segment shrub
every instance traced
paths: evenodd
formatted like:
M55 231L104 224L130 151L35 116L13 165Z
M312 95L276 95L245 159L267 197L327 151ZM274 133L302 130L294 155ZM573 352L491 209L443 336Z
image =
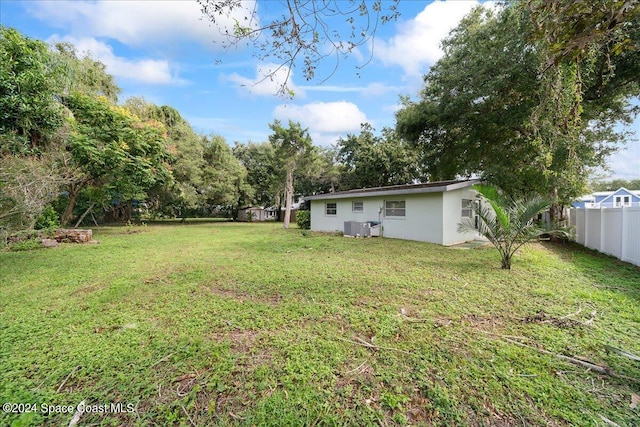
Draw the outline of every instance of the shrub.
M309 228L310 230L310 211L302 211L302 210L297 212L296 219L297 224L299 228L308 230Z
M46 205L41 214L34 224L34 229L39 230L56 228L60 226L59 216L55 210L51 205Z

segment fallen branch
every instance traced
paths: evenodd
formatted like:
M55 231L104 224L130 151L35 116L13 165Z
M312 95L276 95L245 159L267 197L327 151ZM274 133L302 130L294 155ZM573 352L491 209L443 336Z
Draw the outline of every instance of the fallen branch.
M597 312L598 311L594 310L590 313L590 318L586 321L583 323L587 326L590 326L596 318Z
M80 408L85 406L85 402L83 399L77 406L76 412L74 414L70 422L68 427L75 427L78 422L79 422L81 417L84 412L79 409Z
M246 418L241 416L237 415L231 411L229 411L228 414L233 418L239 420L246 420Z
M154 367L159 364L165 361L169 358L175 354L173 353L171 353L163 357L151 365L150 368Z
M624 350L614 347L607 345L605 345L605 347L608 351L612 351L618 354L628 358L632 360L639 361L640 363L640 357L625 350Z
M599 415L603 422L605 422L605 424L615 427L621 427L621 426L613 421L612 421L605 417L601 415Z
M363 362L357 367L348 371L345 372L345 375L350 374L357 371L361 371L360 370L366 363L366 361Z
M59 393L62 389L71 376L80 368L80 365L74 367L71 372L70 372L59 386L56 391L56 393Z
M566 319L575 316L580 313L581 313L582 309L581 305L578 310L574 313L569 314L561 317L558 319Z
M382 350L386 350L395 351L410 355L414 353L412 353L398 348L378 346L364 340L358 337L354 338L358 341L357 342L338 337L339 340L353 344L363 346L372 349L377 350L381 349Z
M600 374L631 381L638 383L640 383L640 379L618 374L609 368L600 366L588 361L583 360L559 354L554 353L542 348L534 347L530 345L522 343L518 341L507 338L502 338L508 342L525 348L529 348L537 351L543 354L554 356L559 359L566 361L575 365L583 367Z
M181 407L185 414L189 420L192 426L196 427L197 426L192 419L186 409L182 404Z
M554 356L562 360L564 360L576 365L581 366L598 373L606 375L611 375L614 373L609 369L586 361L563 355L554 353L544 349L528 345L509 338L504 338L507 342L523 347L533 349L541 353Z

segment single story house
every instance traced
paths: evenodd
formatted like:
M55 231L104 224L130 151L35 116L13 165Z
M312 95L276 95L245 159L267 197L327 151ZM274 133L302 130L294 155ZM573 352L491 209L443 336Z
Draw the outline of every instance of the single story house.
M381 226L381 236L386 237L429 242L447 246L472 240L476 237L476 233L461 233L456 229L464 217L473 218L473 212L471 207L476 197L476 192L470 188L479 180L454 180L437 182L359 189L308 196L304 199L310 203L311 221L311 230L331 232L345 230L345 222L353 221L364 222L372 222Z
M627 190L624 186L615 191L608 191L596 192L582 197L572 204L572 207L577 208L604 208L640 206L640 190Z

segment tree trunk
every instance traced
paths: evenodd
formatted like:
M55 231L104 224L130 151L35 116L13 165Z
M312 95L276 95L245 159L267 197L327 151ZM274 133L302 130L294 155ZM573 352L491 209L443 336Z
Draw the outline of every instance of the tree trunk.
M507 256L506 256L502 258L501 268L504 269L510 270L511 264L511 258Z
M81 184L78 186L71 185L69 193L69 200L66 207L64 212L61 218L61 226L67 226L73 215L73 210L77 201L78 195L84 186L85 185Z
M94 202L92 202L88 209L85 211L76 223L74 227L75 228L77 228L81 223L89 212L91 212L92 208L94 207L96 203ZM95 223L95 218L94 221Z
M292 199L293 187L293 173L292 168L287 168L286 174L285 195L286 200L284 222L284 228L288 230L290 222Z
M551 224L554 224L557 220L559 215L558 214L559 207L558 200L558 192L557 187L553 187L552 190L552 203L549 209L549 220Z

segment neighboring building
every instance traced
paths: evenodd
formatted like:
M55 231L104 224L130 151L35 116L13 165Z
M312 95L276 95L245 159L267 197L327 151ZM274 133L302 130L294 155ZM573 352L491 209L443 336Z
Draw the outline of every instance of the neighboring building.
M472 207L476 194L470 187L480 181L474 180L459 180L361 189L308 196L304 199L310 202L311 220L311 229L317 231L344 231L345 222L351 221L381 223L381 236L386 237L429 242L444 245L451 245L472 240L476 237L475 233L460 233L456 230L463 217L473 217Z
M264 221L275 218L269 216L269 212L262 207L246 207L238 210L238 221Z
M596 192L582 197L573 203L572 207L577 208L604 208L640 206L640 190L628 190L622 187L615 191L608 191Z

